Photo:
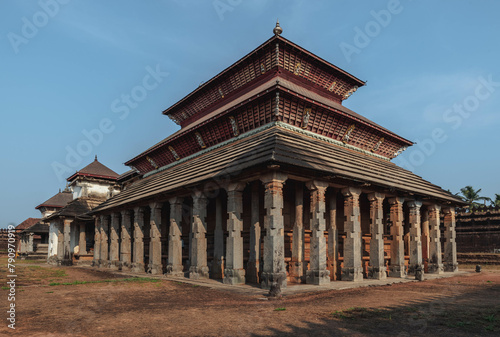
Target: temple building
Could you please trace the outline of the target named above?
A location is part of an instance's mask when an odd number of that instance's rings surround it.
[[[112,196],[120,192],[120,187],[117,181],[119,175],[98,161],[96,156],[94,161],[68,178],[68,184],[65,190],[57,194],[37,207],[42,214],[43,220],[47,225],[49,230],[48,251],[48,263],[71,265],[75,257],[82,261],[87,260],[91,263],[94,244],[93,240],[94,236],[94,224],[93,217],[86,214]]]
[[[162,112],[180,126],[180,130],[126,162],[134,170],[122,191],[93,209],[95,231],[93,263],[96,267],[180,277],[220,279],[227,284],[259,283],[263,288],[290,283],[324,284],[337,280],[360,281],[366,278],[380,279],[410,275],[422,279],[424,274],[457,271],[455,232],[455,206],[464,204],[459,198],[390,161],[414,143],[347,108],[342,103],[366,83],[281,36],[282,30],[277,23],[273,37],[167,109]]]

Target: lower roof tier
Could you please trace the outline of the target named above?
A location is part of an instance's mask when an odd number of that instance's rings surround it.
[[[440,203],[463,204],[461,200],[452,194],[391,162],[357,152],[337,144],[333,140],[278,121],[268,123],[247,133],[238,136],[198,153],[166,166],[154,173],[129,185],[127,189],[95,208],[92,213],[107,213],[137,206],[142,206],[159,199],[164,199],[189,193],[204,184],[223,187],[224,182],[235,181],[251,177],[272,167],[279,167],[283,172],[308,179],[323,179],[335,186],[362,186],[367,190],[425,200],[433,200]]]

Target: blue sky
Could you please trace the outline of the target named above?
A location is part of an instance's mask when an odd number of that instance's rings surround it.
[[[201,1],[94,1],[64,0],[23,1],[3,0],[0,4],[0,65],[1,121],[0,228],[40,214],[33,208],[65,187],[66,178],[98,156],[100,161],[120,174],[127,170],[123,163],[179,128],[160,112],[168,107],[272,36],[272,30],[278,16],[284,30],[283,36],[367,82],[345,102],[346,106],[406,138],[419,143],[403,153],[397,162],[437,185],[455,192],[467,184],[482,189],[482,194],[491,197],[500,192],[498,147],[500,139],[500,46],[498,38],[500,5],[498,1],[284,1],[217,0]],[[77,156],[67,156],[74,150]],[[86,135],[93,135],[91,143]]]

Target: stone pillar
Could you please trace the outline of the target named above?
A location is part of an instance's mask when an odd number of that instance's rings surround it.
[[[338,252],[338,241],[337,216],[337,201],[336,194],[335,192],[330,196],[329,203],[329,212],[328,235],[328,241],[327,264],[327,268],[330,272],[330,281],[337,280],[337,274]]]
[[[34,240],[33,242],[34,237],[34,233],[30,232],[31,233],[28,233],[27,252],[29,253],[33,253],[34,251]]]
[[[265,289],[270,289],[273,283],[283,288],[287,285],[285,264],[284,259],[284,229],[283,206],[283,185],[287,178],[285,174],[277,172],[272,172],[260,177],[265,187],[265,192],[264,205],[266,212],[264,223],[266,234],[264,238],[264,252],[263,261],[264,259],[263,271],[261,275],[261,287]]]
[[[81,223],[79,229],[79,255],[85,255],[87,254],[86,231],[86,225],[85,223]]]
[[[259,283],[260,263],[260,255],[261,234],[260,217],[259,186],[259,182],[254,182],[252,186],[251,205],[251,219],[250,236],[249,259],[247,269],[247,278],[249,282],[254,283]]]
[[[207,264],[207,251],[206,228],[206,214],[207,198],[200,192],[198,191],[193,194],[193,200],[191,232],[191,244],[190,249],[191,253],[190,260],[189,278],[197,279],[202,278],[209,278],[209,270]]]
[[[384,217],[383,212],[383,203],[385,196],[379,193],[371,193],[367,195],[370,202],[370,231],[371,235],[370,244],[370,261],[368,273],[368,278],[375,279],[386,279],[386,269],[384,257],[384,226],[383,221]]]
[[[362,281],[363,275],[361,248],[362,241],[361,238],[361,225],[360,216],[359,197],[362,191],[358,188],[349,187],[343,189],[342,192],[344,196],[344,210],[345,220],[344,229],[346,233],[346,237],[344,241],[343,249],[344,253],[344,266],[342,269],[342,281]]]
[[[430,212],[426,211],[425,212],[421,212],[421,216],[422,238],[422,258],[425,272],[428,272],[429,254],[429,213]]]
[[[104,216],[104,215],[100,217],[100,230],[101,234],[100,236],[101,242],[100,246],[101,250],[100,255],[100,264],[98,264],[102,267],[107,267],[108,265],[108,256],[109,258],[108,249],[108,236],[109,220],[109,216]]]
[[[94,245],[93,266],[98,267],[100,263],[101,243],[100,222],[100,217],[95,216],[94,218],[95,226]]]
[[[71,246],[70,242],[71,238],[70,236],[71,232],[71,225],[73,221],[68,219],[64,219],[63,228],[63,259],[62,264],[65,265],[71,265],[72,263]]]
[[[159,274],[163,274],[161,240],[161,215],[162,203],[153,203],[149,205],[151,210],[150,225],[150,238],[151,238],[149,246],[149,259],[148,272],[154,275]]]
[[[303,190],[303,186],[301,182],[297,182],[295,193],[295,217],[293,230],[292,249],[292,259],[289,272],[290,277],[294,282],[299,283],[304,281],[304,237],[303,214],[303,205],[304,201]]]
[[[131,270],[132,263],[131,262],[131,218],[133,214],[131,210],[125,210],[121,212],[121,233],[120,256],[120,261],[121,269],[125,271]]]
[[[423,204],[419,201],[411,201],[408,203],[409,209],[410,239],[409,248],[410,255],[409,259],[409,263],[408,274],[415,275],[415,278],[419,280],[423,280],[423,276],[424,272],[423,267],[422,253],[421,230],[421,222],[420,209]]]
[[[144,258],[144,220],[145,212],[144,207],[135,207],[134,210],[134,226],[133,231],[134,235],[133,252],[132,271],[136,272],[145,273]]]
[[[58,241],[57,248],[57,258],[58,264],[61,264],[64,258],[64,220],[60,219],[56,226],[57,230],[57,237]]]
[[[311,191],[310,203],[311,219],[311,230],[310,253],[310,267],[306,274],[306,283],[318,285],[326,284],[330,282],[330,278],[329,271],[326,267],[326,242],[324,234],[326,229],[325,210],[325,194],[328,183],[320,181],[311,181],[306,184],[307,188]]]
[[[390,206],[391,235],[392,236],[390,265],[389,277],[396,277],[400,278],[405,276],[404,252],[403,229],[403,207],[404,199],[402,198],[397,197],[388,199]]]
[[[114,270],[118,270],[120,265],[119,252],[119,237],[120,217],[120,213],[112,213],[111,216],[110,239],[109,255],[109,259],[108,268]]]
[[[455,213],[455,209],[451,207],[446,207],[448,208],[443,208],[444,216],[444,235],[445,239],[444,246],[444,270],[448,272],[453,272],[458,271],[457,255],[456,246],[456,232]]]
[[[243,190],[245,185],[241,183],[231,183],[227,189],[228,198],[227,205],[228,218],[227,223],[228,238],[226,244],[226,250],[224,276],[224,284],[245,284],[245,270],[243,267],[243,239],[241,234],[243,229],[243,221],[242,217],[243,209]]]
[[[183,270],[182,259],[182,243],[181,239],[182,233],[182,210],[183,200],[182,198],[174,197],[169,200],[170,206],[170,222],[168,242],[168,256],[167,275],[174,276],[184,276]]]
[[[441,207],[437,205],[432,205],[428,207],[429,221],[429,257],[428,272],[431,273],[442,274],[444,270],[442,262],[441,241],[440,224],[440,213]]]

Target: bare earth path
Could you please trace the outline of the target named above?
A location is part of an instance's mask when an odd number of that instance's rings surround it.
[[[498,336],[500,332],[500,271],[486,270],[479,274],[475,273],[437,280],[333,291],[327,291],[287,296],[281,300],[270,301],[259,295],[245,295],[171,281],[146,279],[124,279],[106,272],[75,268],[19,264],[16,304],[16,330],[9,329],[6,322],[8,305],[6,288],[0,292],[3,316],[0,335],[27,336],[283,336],[428,336]],[[6,272],[2,259],[1,275],[4,286]],[[95,283],[48,285],[59,283],[71,283],[75,281]]]

